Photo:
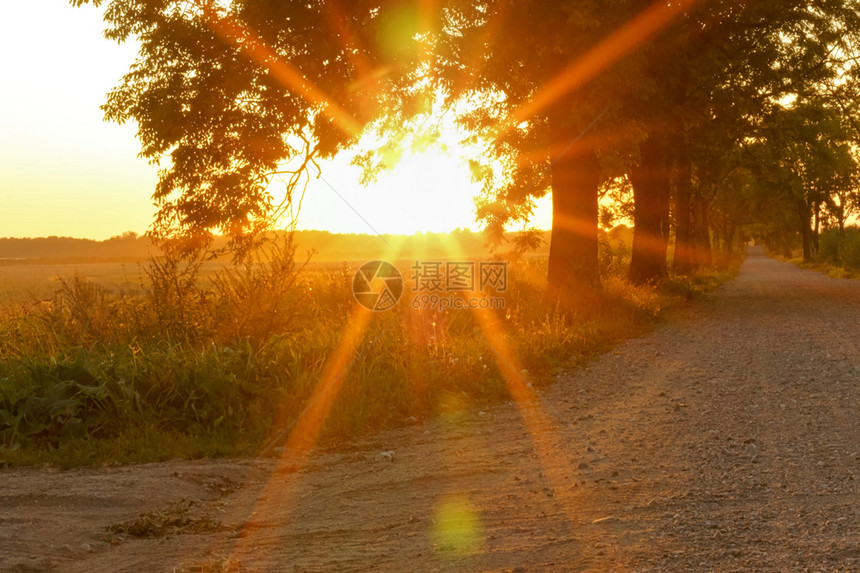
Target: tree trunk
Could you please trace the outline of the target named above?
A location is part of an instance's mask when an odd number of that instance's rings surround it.
[[[668,189],[669,179],[668,158],[664,143],[652,135],[640,144],[640,164],[631,170],[630,178],[633,187],[634,203],[634,230],[629,277],[632,282],[639,284],[657,281],[665,277],[668,242]]]
[[[838,220],[839,236],[842,237],[844,236],[845,224],[846,217],[845,212],[844,203],[842,203],[839,208],[838,213]]]
[[[737,237],[737,224],[733,218],[728,226],[728,230],[727,230],[724,248],[724,253],[728,258],[732,255],[738,242]]]
[[[812,252],[813,258],[817,258],[819,251],[820,246],[819,242],[820,228],[820,205],[815,205],[814,210],[814,224],[812,240]]]
[[[675,217],[675,245],[673,259],[673,267],[676,272],[682,274],[689,274],[694,266],[695,252],[693,241],[691,205],[692,201],[692,168],[686,141],[680,137],[676,143],[676,155],[677,167],[675,175],[676,204]]]
[[[800,228],[802,240],[802,244],[803,258],[804,262],[810,262],[812,259],[812,231],[810,227],[811,215],[811,209],[804,199],[798,199],[797,204],[798,214],[800,222]]]
[[[554,157],[551,173],[553,214],[549,260],[547,293],[549,298],[569,307],[575,301],[580,293],[596,291],[600,285],[598,261],[598,192],[600,173],[599,161],[588,137],[583,139],[559,157]],[[553,149],[559,153],[570,145],[579,135],[579,130],[572,128],[566,123],[567,111],[562,105],[550,112],[550,133]]]
[[[693,246],[694,258],[694,265],[701,266],[706,266],[711,264],[713,260],[710,233],[710,225],[708,215],[708,202],[705,196],[704,188],[700,185],[694,193],[693,202],[693,215],[692,236],[691,241]]]

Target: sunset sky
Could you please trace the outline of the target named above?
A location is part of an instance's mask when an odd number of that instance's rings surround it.
[[[120,46],[103,38],[102,8],[72,8],[66,0],[35,0],[6,4],[0,24],[0,71],[4,80],[0,104],[0,237],[69,236],[102,240],[126,231],[145,232],[155,211],[150,198],[156,179],[156,170],[136,156],[139,149],[132,125],[120,126],[104,122],[99,106],[133,61],[136,49],[133,45]],[[410,233],[416,231],[447,231],[457,227],[476,228],[472,198],[477,189],[469,180],[467,168],[455,157],[437,152],[410,157],[371,189],[358,185],[358,169],[350,166],[348,156],[323,165],[322,179],[311,183],[300,217],[299,228],[361,233]],[[552,214],[545,200],[535,223],[548,229]]]

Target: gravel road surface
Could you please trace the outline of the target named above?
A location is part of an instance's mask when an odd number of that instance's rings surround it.
[[[550,387],[486,410],[452,405],[451,413],[423,424],[368,436],[336,451],[319,451],[302,460],[204,460],[82,470],[18,469],[0,471],[0,571],[516,571],[766,571],[771,572],[860,571],[860,282],[832,279],[773,260],[752,248],[737,279],[667,320],[653,332],[628,342]]]

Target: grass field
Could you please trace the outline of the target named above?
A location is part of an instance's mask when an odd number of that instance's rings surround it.
[[[0,303],[32,303],[53,298],[62,287],[61,278],[68,278],[78,275],[97,283],[114,292],[129,291],[140,291],[145,277],[141,265],[136,263],[64,263],[42,264],[7,263],[0,265]]]
[[[520,385],[550,383],[558,372],[571,368],[620,340],[648,329],[663,311],[715,286],[732,272],[711,270],[690,278],[672,278],[663,288],[631,286],[621,278],[627,254],[623,244],[603,244],[604,292],[587,296],[566,313],[543,302],[546,262],[543,257],[494,262],[507,264],[507,286],[500,292],[471,292],[471,296],[492,297],[503,303],[495,308],[457,309],[415,303],[424,293],[410,291],[412,258],[396,262],[407,285],[401,302],[386,312],[369,312],[358,305],[352,291],[357,263],[296,263],[295,244],[276,245],[250,265],[235,267],[222,263],[166,261],[148,267],[134,264],[0,265],[0,463],[69,466],[159,460],[175,457],[255,454],[266,444],[293,438],[300,429],[310,441],[334,441],[359,433],[424,419],[440,412],[509,397]]]

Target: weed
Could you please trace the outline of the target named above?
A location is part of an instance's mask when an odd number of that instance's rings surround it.
[[[204,273],[205,256],[168,250],[150,264],[142,293],[111,291],[81,276],[61,280],[53,299],[35,304],[5,308],[0,315],[0,463],[74,465],[162,460],[167,458],[250,454],[289,427],[308,406],[356,306],[350,288],[355,269],[347,265],[320,272],[295,263],[295,247],[288,235],[254,253],[240,265]],[[644,331],[665,307],[698,295],[729,276],[710,270],[691,277],[672,277],[662,288],[633,286],[621,278],[628,248],[613,238],[603,244],[603,290],[564,313],[543,301],[547,260],[523,257],[509,263],[505,308],[478,312],[462,309],[416,309],[402,303],[391,311],[374,314],[357,344],[357,358],[338,371],[337,392],[321,432],[328,440],[423,419],[473,403],[506,399],[509,391],[503,373],[513,366],[529,370],[529,381],[541,385],[621,339]]]

